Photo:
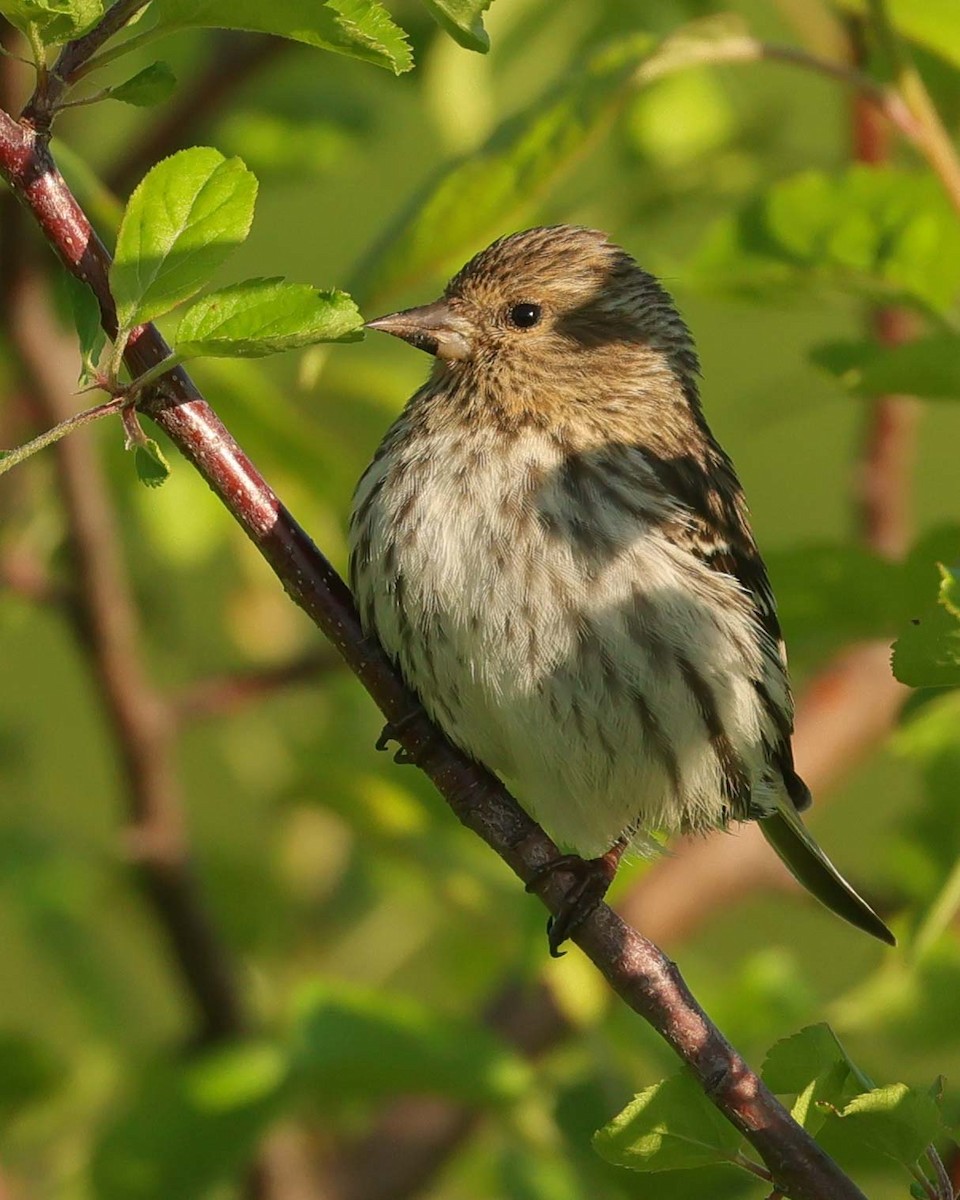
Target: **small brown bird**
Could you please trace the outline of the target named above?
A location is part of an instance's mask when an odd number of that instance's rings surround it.
[[[552,953],[600,900],[627,845],[652,852],[651,832],[703,831],[754,818],[793,874],[829,908],[865,931],[893,943],[885,925],[828,861],[797,815],[811,800],[792,760],[793,707],[775,604],[734,468],[705,423],[698,391],[699,362],[689,332],[664,287],[601,233],[577,226],[531,229],[499,240],[467,263],[434,304],[389,315],[368,323],[436,356],[432,374],[392,425],[357,487],[351,523],[351,578],[365,629],[375,634],[449,740],[503,778],[527,810],[569,854],[549,866],[576,870],[580,879],[549,931]]]

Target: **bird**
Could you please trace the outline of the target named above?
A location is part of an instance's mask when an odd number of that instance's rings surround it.
[[[812,800],[792,755],[793,703],[776,604],[733,464],[711,433],[701,405],[699,360],[691,334],[665,287],[604,233],[580,226],[554,224],[503,236],[469,260],[435,301],[366,322],[433,356],[432,371],[387,431],[355,490],[349,527],[350,579],[364,631],[376,637],[447,740],[500,777],[561,850],[528,885],[561,868],[575,879],[547,928],[552,955],[600,903],[626,849],[655,855],[666,838],[754,821],[797,880],[837,915],[890,945],[896,941],[884,923],[827,858],[799,816]]]

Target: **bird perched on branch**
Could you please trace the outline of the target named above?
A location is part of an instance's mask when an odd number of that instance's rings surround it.
[[[793,707],[776,607],[734,468],[708,429],[698,393],[698,360],[691,336],[665,288],[601,232],[557,225],[504,237],[466,263],[437,302],[368,322],[436,357],[431,375],[390,428],[357,488],[351,523],[351,578],[365,629],[375,634],[451,742],[501,776],[525,808],[567,853],[546,868],[572,870],[577,880],[549,929],[552,954],[602,898],[626,846],[653,850],[652,832],[698,832],[754,819],[795,877],[839,916],[889,943],[894,939],[883,923],[829,862],[797,815],[811,800],[791,758]]]

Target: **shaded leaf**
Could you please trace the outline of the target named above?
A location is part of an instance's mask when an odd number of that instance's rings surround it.
[[[823,343],[813,348],[810,355],[813,362],[833,375],[852,393],[859,396],[874,396],[888,394],[911,395],[926,398],[960,398],[960,336],[941,334],[894,346],[882,346],[873,341],[842,341]]]
[[[195,147],[175,154],[153,167],[132,194],[121,221],[110,279],[121,328],[127,330],[172,309],[207,283],[214,270],[246,239],[252,221],[257,189],[256,179],[239,158],[225,159],[215,148]]]
[[[373,989],[334,984],[310,986],[301,998],[294,1059],[299,1079],[308,1085],[310,1096],[342,1104],[346,1097],[373,1099],[402,1092],[447,1094],[477,1104],[515,1099],[530,1083],[529,1068],[482,1028],[443,1017],[404,998]]]
[[[43,1100],[57,1091],[65,1078],[65,1066],[49,1047],[35,1039],[16,1032],[2,1031],[0,1035],[0,1061],[4,1065],[0,1075],[0,1117],[7,1121],[28,1106]]]
[[[741,1135],[706,1098],[691,1076],[682,1072],[644,1090],[612,1121],[594,1135],[593,1145],[602,1158],[613,1164],[640,1171],[678,1170],[730,1161],[737,1153],[742,1142]]]
[[[95,368],[105,345],[106,337],[101,325],[101,312],[96,296],[90,287],[69,272],[64,272],[63,279],[78,337],[81,357],[85,376],[91,375]]]
[[[314,0],[309,5],[300,0],[182,0],[154,0],[150,11],[157,17],[156,28],[166,30],[207,27],[243,30],[276,35],[373,63],[399,74],[410,69],[414,65],[405,32],[395,24],[378,0]]]
[[[482,15],[490,6],[493,0],[420,0],[441,27],[459,44],[467,49],[485,53],[489,50],[490,42],[483,24]]]
[[[164,455],[157,442],[153,439],[148,438],[134,446],[135,465],[139,480],[145,485],[152,488],[159,487],[166,481],[170,474],[170,467]]]
[[[876,298],[899,298],[942,314],[952,306],[960,285],[960,225],[938,181],[930,175],[889,168],[857,165],[838,175],[811,170],[779,182],[713,227],[689,267],[689,282],[746,295],[777,293],[791,297],[799,284],[857,291]]]
[[[912,1090],[904,1084],[892,1084],[859,1095],[852,1099],[835,1119],[841,1122],[844,1136],[859,1142],[870,1150],[887,1156],[909,1168],[943,1131],[941,1116],[936,1100],[928,1092]]]
[[[941,579],[937,604],[930,606],[909,624],[894,645],[892,662],[894,674],[898,680],[912,687],[949,687],[960,686],[960,572],[938,563]]]
[[[776,1042],[766,1056],[761,1072],[762,1079],[773,1092],[780,1094],[799,1094],[816,1078],[839,1064],[851,1072],[860,1082],[861,1087],[867,1087],[871,1084],[851,1060],[834,1032],[825,1022],[806,1027],[795,1034]]]
[[[212,1186],[236,1173],[250,1158],[264,1127],[279,1109],[286,1081],[286,1062],[280,1050],[267,1043],[250,1043],[211,1053],[185,1067],[162,1067],[146,1073],[134,1098],[108,1127],[94,1150],[91,1170],[93,1193],[101,1200],[156,1200],[160,1197],[192,1200],[207,1195]]]
[[[309,285],[288,283],[281,279],[251,279],[205,296],[187,310],[180,323],[175,343],[175,352],[184,358],[201,356],[224,357],[259,357],[319,342],[352,341],[362,338],[362,319],[351,298],[340,291],[319,292]]]
[[[148,66],[123,83],[109,90],[109,98],[139,107],[147,107],[159,104],[168,99],[176,87],[177,79],[172,69],[167,63],[158,61]]]
[[[46,45],[61,43],[79,36],[93,26],[103,14],[103,0],[0,0],[0,13],[25,34],[32,23],[36,27],[42,42]]]
[[[380,296],[397,291],[426,275],[460,265],[464,257],[507,229],[519,214],[532,208],[557,176],[609,122],[628,95],[633,73],[649,53],[653,40],[638,36],[599,58],[550,95],[500,126],[485,145],[465,159],[458,161],[416,197],[365,262],[353,292]]]

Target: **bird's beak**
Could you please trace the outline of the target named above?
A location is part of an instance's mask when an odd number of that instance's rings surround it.
[[[459,360],[468,359],[472,353],[471,337],[473,330],[469,322],[454,312],[447,301],[441,299],[431,304],[390,314],[366,323],[366,328],[384,331],[402,339],[415,347],[444,360]]]

